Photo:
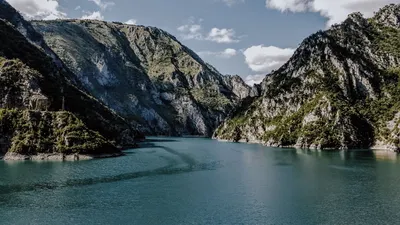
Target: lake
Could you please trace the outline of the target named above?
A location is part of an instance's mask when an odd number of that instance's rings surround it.
[[[114,158],[74,162],[0,162],[0,224],[166,224],[376,224],[398,224],[400,220],[400,160],[396,154],[383,151],[358,150],[337,152],[324,152],[304,150],[271,148],[255,144],[226,143],[208,139],[196,138],[150,138],[149,142],[142,144],[142,148],[126,151],[126,156]]]

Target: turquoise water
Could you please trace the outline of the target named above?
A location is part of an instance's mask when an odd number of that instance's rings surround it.
[[[127,151],[125,157],[76,162],[0,162],[0,224],[204,224],[398,224],[400,220],[400,161],[397,155],[384,152],[361,151],[343,152],[320,152],[301,150],[268,148],[260,145],[225,143],[206,139],[184,138],[173,138],[169,139],[155,138],[143,145],[141,149]]]

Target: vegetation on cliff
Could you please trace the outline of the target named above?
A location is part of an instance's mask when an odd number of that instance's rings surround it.
[[[216,138],[238,141],[253,141],[260,142],[273,146],[291,146],[323,149],[368,148],[377,145],[382,148],[395,149],[400,149],[399,122],[400,117],[399,98],[400,36],[399,18],[400,14],[400,5],[389,5],[380,10],[372,19],[364,19],[360,13],[349,14],[348,19],[341,24],[335,25],[327,31],[320,31],[304,40],[291,59],[278,70],[267,76],[262,85],[262,95],[237,112],[214,132]]]
[[[1,129],[0,147],[2,153],[10,152],[22,154],[51,153],[76,154],[100,154],[120,151],[114,146],[123,147],[130,147],[135,146],[138,139],[142,139],[143,135],[130,125],[127,121],[93,97],[88,94],[72,72],[68,70],[45,43],[40,34],[11,7],[5,2],[1,2],[0,7],[0,107],[2,115],[2,124],[6,124]],[[25,31],[21,34],[18,29]]]
[[[86,89],[112,109],[139,126],[143,131],[149,134],[176,135],[196,135],[211,136],[215,129],[233,108],[237,106],[240,100],[250,95],[251,88],[245,84],[240,77],[223,76],[216,70],[204,62],[198,55],[182,44],[172,35],[158,28],[90,20],[72,20],[38,21],[32,21],[34,28],[43,35],[46,42],[51,48],[77,76]]]
[[[34,155],[40,153],[60,153],[68,155],[71,154],[85,154],[92,155],[118,153],[119,150],[98,133],[90,130],[84,124],[84,123],[72,114],[66,111],[50,112],[35,111],[11,109],[0,109],[0,131],[3,137],[9,139],[9,144],[8,148],[2,148],[3,152],[9,152],[24,155]]]

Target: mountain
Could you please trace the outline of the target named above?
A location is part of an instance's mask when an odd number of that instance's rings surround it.
[[[23,19],[19,13],[3,0],[0,0],[0,88],[0,122],[1,144],[0,148],[2,153],[17,153],[21,155],[29,155],[39,153],[89,154],[118,153],[117,147],[127,147],[134,146],[137,140],[143,138],[142,134],[133,127],[123,118],[87,93],[76,77],[47,45],[41,37],[28,22]]]
[[[243,103],[230,118],[225,121],[215,132],[214,137],[233,141],[258,142],[271,146],[294,146],[302,148],[313,148],[322,149],[373,148],[400,149],[400,5],[391,4],[381,9],[371,18],[366,19],[359,13],[351,14],[343,23],[333,26],[328,30],[318,32],[305,39],[289,61],[279,69],[266,76],[261,85],[261,94],[249,101]]]
[[[42,34],[46,43],[77,77],[87,91],[128,120],[147,134],[168,135],[192,135],[211,136],[216,128],[241,101],[247,97],[257,95],[257,91],[246,85],[239,76],[223,76],[214,68],[206,63],[196,54],[168,33],[158,28],[123,24],[116,22],[107,22],[92,20],[56,20],[54,21],[32,21],[34,28]]]

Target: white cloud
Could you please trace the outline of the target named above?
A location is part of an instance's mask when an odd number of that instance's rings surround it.
[[[244,0],[219,0],[221,1],[227,5],[230,6],[232,6],[238,3],[243,3],[246,1]]]
[[[104,2],[101,0],[89,0],[87,1],[91,1],[95,3],[100,9],[105,10],[109,7],[112,6],[116,5],[115,4],[115,2]]]
[[[290,48],[286,48],[284,49],[273,46],[266,47],[262,45],[253,46],[245,50],[243,53],[245,57],[245,61],[249,68],[254,71],[257,72],[269,73],[270,72],[277,69],[287,62],[293,54],[295,50]]]
[[[244,78],[245,83],[251,86],[253,86],[255,84],[260,84],[266,76],[265,74],[257,74],[253,75],[249,75]]]
[[[127,21],[126,20],[125,24],[134,25],[138,24],[137,23],[137,20],[133,19],[131,19]]]
[[[102,14],[98,11],[96,11],[91,13],[90,13],[82,16],[81,19],[97,20],[104,20],[104,18]]]
[[[201,56],[205,56],[209,55],[227,59],[237,55],[237,50],[230,48],[228,48],[223,51],[217,52],[207,51],[199,52],[198,54]]]
[[[190,17],[185,25],[180,26],[176,29],[180,32],[179,36],[185,40],[192,40],[190,39],[199,40],[203,40],[204,38],[202,33],[202,29],[203,29],[201,24],[203,21],[203,19],[197,19],[193,17]]]
[[[46,20],[60,18],[65,18],[66,14],[65,13],[60,11],[59,7],[59,3],[55,0],[8,0],[9,3],[15,8],[22,13],[25,18],[30,19],[42,19]]]
[[[189,40],[193,39],[198,40],[203,40],[203,36],[201,32],[202,28],[203,27],[199,24],[186,24],[188,25],[183,25],[177,28],[177,29],[180,33],[180,36],[185,40]]]
[[[228,57],[232,57],[236,55],[237,53],[237,51],[236,50],[231,48],[228,48],[224,50],[222,54],[223,56]]]
[[[82,7],[78,5],[75,9],[76,10],[80,10],[81,8]]]
[[[224,28],[222,29],[216,28],[212,28],[208,35],[206,39],[210,41],[211,41],[219,43],[235,43],[239,42],[235,35],[235,31],[232,29],[228,29]]]
[[[303,0],[267,0],[266,3],[267,7],[270,8],[277,9],[283,11],[301,12],[306,11],[309,6],[310,2],[311,1]]]
[[[216,28],[212,28],[208,34],[206,35],[204,34],[202,25],[203,19],[199,19],[197,20],[193,17],[191,17],[186,24],[178,27],[177,29],[179,32],[179,36],[185,40],[200,40],[205,41],[203,40],[211,41],[219,43],[238,43],[240,38],[236,37],[235,32],[233,29],[229,29],[223,28],[222,29]]]
[[[368,17],[372,16],[374,11],[378,11],[379,8],[391,3],[400,3],[400,0],[333,0],[270,0],[266,0],[266,7],[279,10],[281,11],[302,12],[310,11],[308,12],[319,12],[323,16],[329,19],[327,25],[329,26],[341,22],[347,18],[347,15],[353,12],[360,12]]]

